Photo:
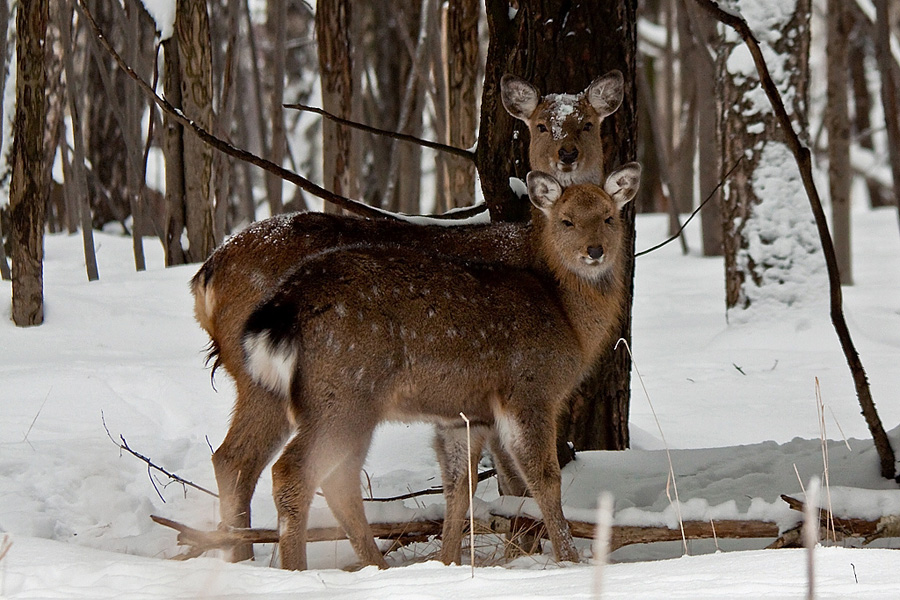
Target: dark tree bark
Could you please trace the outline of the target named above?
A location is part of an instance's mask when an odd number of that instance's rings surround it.
[[[850,124],[848,104],[848,51],[849,15],[844,0],[828,0],[826,16],[828,22],[827,35],[827,97],[825,118],[828,136],[829,184],[832,212],[832,230],[841,284],[850,286],[853,281],[852,271],[850,189],[851,185],[850,148]]]
[[[207,131],[212,130],[212,73],[209,22],[205,0],[180,0],[177,4],[175,34],[178,44],[181,79],[182,105],[185,113]],[[186,258],[188,262],[200,262],[210,254],[214,246],[213,218],[210,194],[212,175],[212,149],[194,135],[183,136],[185,223],[189,245]]]
[[[163,143],[166,168],[166,184],[165,203],[166,207],[165,256],[166,266],[185,264],[187,257],[181,242],[185,224],[184,183],[184,172],[183,127],[166,114],[163,119],[164,126]],[[179,52],[177,40],[173,37],[163,42],[164,62],[163,84],[167,100],[176,108],[182,108],[181,82]]]
[[[8,28],[10,15],[9,10],[9,4],[7,0],[0,0],[0,97],[5,97],[5,90],[7,82],[7,62],[9,58],[7,50]],[[0,218],[0,277],[4,280],[11,280],[11,273],[7,258],[5,246],[5,235],[2,224],[2,218]],[[0,103],[0,120],[4,119],[4,114],[2,103]],[[0,151],[2,151],[2,141],[0,141]]]
[[[11,156],[12,178],[10,190],[10,204],[12,251],[12,318],[17,326],[40,325],[43,321],[43,275],[42,271],[45,194],[41,179],[43,159],[43,138],[45,122],[45,63],[44,44],[49,16],[49,0],[32,0],[19,5],[16,18],[17,44],[16,112],[13,127],[14,138]]]
[[[331,113],[350,119],[354,89],[352,59],[352,2],[348,0],[323,0],[317,3],[316,21],[323,108]],[[353,181],[350,169],[352,134],[350,128],[323,121],[323,186],[336,194],[353,197],[357,188]],[[326,211],[335,209],[326,204]]]
[[[284,162],[286,146],[286,133],[283,109],[284,100],[285,56],[287,49],[287,0],[270,0],[267,4],[267,20],[266,24],[272,47],[270,54],[270,63],[266,70],[271,80],[271,88],[269,108],[269,121],[271,129],[269,160],[280,165]],[[283,213],[283,180],[271,174],[266,174],[266,184],[271,215]]]
[[[480,2],[476,0],[450,0],[447,12],[445,55],[447,78],[447,128],[449,135],[448,144],[460,148],[470,148],[474,145],[477,122],[475,93],[479,67],[478,23]],[[439,155],[447,180],[447,209],[471,205],[474,199],[475,169],[473,162],[449,155]]]
[[[524,220],[530,215],[527,202],[516,197],[509,188],[509,176],[524,178],[528,170],[527,131],[507,114],[500,101],[500,79],[507,71],[534,83],[543,92],[580,92],[595,78],[613,69],[620,69],[625,77],[625,98],[621,108],[603,122],[604,141],[608,154],[604,162],[605,173],[634,158],[636,133],[635,101],[636,1],[572,3],[564,0],[522,0],[515,16],[510,19],[510,5],[507,1],[487,0],[486,10],[491,39],[487,57],[477,153],[477,166],[493,220]],[[560,438],[573,441],[577,449],[625,449],[629,444],[628,423],[630,392],[630,360],[624,351],[610,348],[590,377],[572,398],[573,416],[566,424]],[[620,326],[620,336],[630,341],[631,321],[631,289],[630,285],[625,313]],[[633,206],[625,210],[629,230],[633,231]],[[633,279],[633,263],[625,269],[624,275],[630,283]],[[624,246],[633,252],[634,240],[632,234]]]

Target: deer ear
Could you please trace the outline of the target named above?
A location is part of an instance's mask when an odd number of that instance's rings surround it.
[[[504,108],[515,118],[526,121],[532,116],[540,100],[540,95],[536,87],[523,79],[510,74],[505,74],[501,79],[501,98]]]
[[[533,205],[544,213],[548,213],[554,204],[562,194],[562,189],[560,183],[551,175],[547,173],[539,171],[532,171],[527,174],[527,184],[529,196]]]
[[[604,185],[604,189],[616,203],[618,209],[622,208],[635,197],[639,187],[642,168],[640,164],[636,162],[632,162],[624,165],[609,175]]]
[[[618,70],[614,70],[594,80],[586,89],[584,93],[589,102],[601,119],[613,113],[619,108],[623,100],[624,90],[624,81],[623,74]]]

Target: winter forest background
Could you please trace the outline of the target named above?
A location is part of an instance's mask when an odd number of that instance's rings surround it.
[[[895,464],[878,444],[897,447],[900,235],[900,3],[896,0],[733,0],[717,4],[747,19],[798,138],[810,150],[814,182],[823,200],[854,334],[883,420],[859,417],[860,377],[851,373],[827,316],[835,299],[816,221],[788,140],[762,88],[749,47],[733,29],[716,21],[699,0],[565,1],[211,0],[83,0],[104,36],[134,72],[192,121],[221,140],[310,180],[302,187],[211,147],[158,108],[99,42],[78,0],[1,1],[2,127],[0,210],[0,273],[11,294],[10,314],[16,325],[39,325],[55,304],[41,328],[0,330],[0,409],[8,425],[0,433],[0,531],[13,533],[13,546],[0,545],[0,595],[55,589],[54,577],[75,589],[90,588],[74,567],[39,576],[28,568],[44,554],[67,566],[65,551],[39,545],[43,538],[143,556],[172,556],[175,542],[143,516],[167,511],[196,526],[215,528],[215,510],[189,494],[163,509],[142,473],[111,474],[109,441],[94,409],[111,410],[116,401],[77,383],[83,368],[122,397],[146,403],[138,412],[163,434],[142,430],[141,441],[198,480],[211,481],[207,448],[191,447],[205,422],[213,440],[224,429],[233,393],[220,375],[213,395],[199,355],[204,336],[191,317],[187,281],[214,248],[255,220],[290,211],[338,209],[310,192],[316,187],[390,211],[424,216],[484,202],[483,220],[527,219],[513,181],[527,174],[527,127],[507,115],[498,98],[499,77],[509,71],[535,84],[542,93],[576,93],[613,68],[626,74],[625,103],[604,125],[607,171],[631,159],[645,166],[640,196],[627,215],[637,226],[637,251],[677,233],[690,214],[709,198],[680,239],[634,263],[635,290],[622,331],[656,394],[677,400],[666,437],[679,451],[685,478],[696,486],[682,516],[687,520],[755,520],[792,525],[776,494],[798,491],[797,464],[805,481],[821,467],[818,420],[796,417],[792,403],[807,404],[813,378],[836,382],[837,421],[864,449],[844,456],[833,445],[836,514],[874,521],[900,511]],[[611,352],[607,370],[584,387],[567,435],[581,457],[569,471],[568,518],[591,523],[598,489],[583,478],[618,476],[616,525],[675,525],[661,450],[668,444],[647,409],[628,354]],[[74,443],[63,432],[77,430],[76,455],[102,467],[109,512],[147,521],[75,539],[73,522],[117,520],[90,505],[91,492],[66,482],[67,509],[44,499],[54,472],[85,482],[95,469],[52,457]],[[423,454],[408,471],[391,470],[400,451],[376,444],[370,460],[387,474],[368,482],[386,495],[428,487],[435,471],[426,434],[414,427],[404,440]],[[450,586],[442,575],[425,571],[330,581],[354,598],[395,585]],[[357,130],[285,104],[311,105],[352,121],[469,150],[454,154]],[[802,578],[801,562],[748,553],[746,572]],[[158,392],[173,386],[209,406],[184,415]],[[610,570],[623,595],[653,597],[641,576]],[[592,576],[574,568],[565,580],[542,580],[548,591],[571,585],[589,595]],[[756,372],[751,379],[735,359],[727,376],[710,365],[736,347]],[[47,398],[71,387],[71,407],[41,418]],[[889,572],[891,553],[827,561],[873,561],[872,573]],[[680,566],[699,577],[736,570],[722,563]],[[289,579],[257,583],[257,590],[300,589],[312,583]],[[140,381],[134,392],[112,372],[122,366]],[[670,548],[620,557],[621,561],[679,554]],[[199,562],[221,583],[241,574]],[[503,501],[491,487],[479,496],[496,512]],[[890,597],[899,584],[886,580],[868,591]],[[164,567],[124,563],[126,577]],[[163,372],[161,383],[143,382],[142,365]],[[496,591],[483,584],[457,593],[488,597]],[[660,581],[678,581],[679,572],[654,566]],[[318,565],[339,568],[353,562],[344,547],[342,557]],[[386,508],[369,518],[413,518]],[[138,428],[143,419],[129,413],[118,425]],[[789,356],[770,370],[762,365],[770,355]],[[108,336],[81,357],[98,330]],[[33,393],[37,381],[51,381],[51,392]],[[39,435],[44,419],[53,419],[52,436]],[[103,558],[82,558],[103,574]],[[501,577],[505,590],[531,591]],[[750,598],[764,589],[754,581],[745,590]],[[729,466],[708,474],[707,460]],[[254,518],[272,516],[271,506],[256,510]],[[256,496],[272,503],[264,482]],[[725,415],[747,425],[720,425]]]

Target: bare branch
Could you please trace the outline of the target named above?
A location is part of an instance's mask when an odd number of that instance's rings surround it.
[[[121,443],[115,440],[112,436],[105,421],[105,417],[101,411],[101,418],[105,431],[112,442],[122,450],[126,451],[147,464],[148,468],[148,474],[152,468],[168,477],[174,481],[186,486],[189,486],[217,498],[218,494],[182,478],[157,465],[149,458],[135,451],[129,447],[124,437],[120,434]],[[165,503],[165,501],[154,482],[154,487]]]
[[[302,104],[285,104],[284,107],[318,114],[338,124],[355,128],[365,132],[388,137],[394,139],[414,143],[428,148],[458,156],[475,162],[475,152],[440,143],[427,140],[414,136],[370,126],[340,117],[323,109]]]
[[[738,160],[703,201],[691,214],[675,233],[666,240],[648,249],[636,253],[634,257],[638,257],[647,254],[664,246],[678,238],[696,214],[698,214],[705,205],[714,197],[716,193],[743,160],[743,155]]]
[[[879,456],[882,477],[893,480],[896,474],[895,455],[874,404],[865,371],[854,345],[842,310],[842,293],[836,256],[826,217],[813,178],[810,150],[802,144],[792,125],[779,92],[771,77],[758,42],[746,22],[739,14],[723,10],[715,0],[696,0],[700,7],[717,20],[735,30],[745,42],[752,56],[757,69],[761,85],[767,96],[784,133],[788,145],[796,160],[815,220],[821,242],[829,279],[831,318],[853,378],[859,402]]]

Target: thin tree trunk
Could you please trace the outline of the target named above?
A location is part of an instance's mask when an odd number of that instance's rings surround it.
[[[887,0],[874,0],[876,11],[875,26],[875,53],[881,77],[881,96],[888,140],[890,162],[893,181],[893,190],[894,202],[898,212],[898,222],[900,222],[900,101],[898,101],[898,86],[897,69],[890,50],[890,19]]]
[[[45,89],[45,63],[44,44],[49,16],[48,0],[32,0],[18,6],[16,19],[17,43],[16,113],[13,125],[13,144],[11,156],[12,178],[10,188],[10,210],[12,249],[12,319],[18,327],[37,325],[43,323],[43,274],[42,270],[45,205],[44,189],[41,180],[43,157],[43,137],[45,121],[44,93]]]
[[[141,116],[144,102],[139,94],[129,93],[123,98],[124,114],[120,123],[128,155],[126,161],[126,188],[132,213],[132,233],[133,251],[136,271],[142,271],[146,269],[142,240],[144,232],[144,213],[142,197],[143,179],[143,170],[141,166]],[[139,20],[140,10],[135,3],[126,3],[124,9],[127,33],[127,37],[136,43],[128,44],[126,57],[130,64],[137,65],[140,49],[140,25]]]
[[[212,122],[212,83],[209,24],[205,0],[179,0],[175,28],[179,49],[179,64],[181,68],[182,101],[184,113],[209,132]],[[212,209],[210,196],[212,177],[212,149],[194,135],[183,136],[185,221],[189,246],[187,253],[187,262],[198,262],[203,260],[211,253],[215,242],[212,224]]]
[[[828,23],[826,43],[827,53],[827,79],[826,126],[828,137],[829,183],[832,212],[832,229],[840,279],[842,285],[852,285],[851,210],[850,126],[848,104],[848,50],[849,14],[844,0],[828,0],[826,15]]]
[[[316,16],[316,32],[318,43],[323,108],[331,113],[347,118],[351,118],[354,83],[352,79],[352,3],[348,0],[322,0],[317,3]],[[355,187],[350,180],[354,176],[349,172],[352,138],[352,133],[349,128],[329,122],[323,122],[323,179],[324,187],[337,194],[351,197],[355,195]]]
[[[168,116],[164,115],[163,149],[165,158],[166,186],[165,201],[166,207],[165,258],[167,267],[186,263],[186,255],[182,245],[185,222],[184,181],[183,127]],[[163,84],[167,100],[176,108],[182,109],[181,82],[179,52],[177,40],[173,37],[163,42],[164,62]]]
[[[686,10],[696,43],[690,67],[696,87],[698,122],[697,126],[698,148],[698,183],[701,199],[714,192],[713,198],[700,210],[703,256],[720,256],[724,253],[722,219],[722,193],[717,188],[721,173],[727,172],[733,165],[720,165],[721,157],[717,151],[718,135],[716,96],[716,64],[712,52],[717,39],[716,26],[714,22],[701,13],[693,0],[682,0],[682,9]]]
[[[75,72],[73,56],[74,36],[72,30],[74,3],[59,1],[58,10],[66,83],[68,106],[73,136],[73,160],[70,167],[71,179],[67,176],[67,187],[76,199],[82,232],[84,254],[88,279],[92,281],[99,279],[99,273],[93,239],[91,210],[85,170],[84,142],[80,108],[78,104],[79,94],[79,80]]]
[[[447,37],[446,52],[448,85],[447,89],[449,145],[462,148],[470,148],[474,145],[477,122],[475,93],[479,68],[478,24],[480,4],[477,0],[450,0],[447,13]],[[457,157],[443,155],[442,159],[446,165],[449,195],[448,209],[472,204],[474,199],[475,173],[474,164]]]
[[[678,142],[674,149],[674,153],[670,154],[671,192],[679,212],[689,212],[693,209],[695,196],[695,161],[697,154],[697,125],[698,121],[697,106],[697,83],[694,63],[700,59],[696,41],[691,33],[690,20],[682,0],[677,0],[677,22],[679,46],[678,50],[680,90],[680,116],[678,120]]]
[[[853,138],[860,147],[873,153],[875,149],[872,133],[871,115],[872,97],[868,85],[865,61],[867,57],[871,28],[871,24],[854,1],[847,5],[851,18],[852,24],[848,61],[853,93]],[[890,197],[886,197],[884,187],[872,177],[865,177],[871,207],[891,206]]]
[[[270,73],[272,84],[269,108],[269,121],[271,129],[271,145],[269,149],[269,159],[276,164],[282,165],[285,157],[286,136],[283,109],[284,99],[285,57],[287,37],[287,0],[270,0],[267,4],[267,27],[272,47],[267,71]],[[271,215],[283,213],[283,180],[272,174],[266,174],[266,185]]]

